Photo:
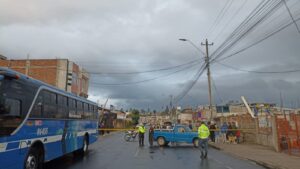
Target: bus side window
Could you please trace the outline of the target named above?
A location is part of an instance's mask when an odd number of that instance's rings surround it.
[[[73,98],[68,98],[68,103],[69,103],[68,105],[69,109],[68,118],[76,118],[76,100],[72,99]]]
[[[95,109],[94,105],[90,105],[90,109],[91,117],[90,117],[93,121],[95,118],[95,110],[93,109]]]
[[[44,98],[43,115],[44,118],[55,118],[57,113],[57,107],[56,94],[54,93],[50,93],[52,92],[45,91],[43,97],[44,95]]]
[[[4,111],[5,109],[4,113],[9,114],[11,116],[16,116],[20,117],[21,115],[21,101],[17,99],[7,98],[5,100],[4,107]]]
[[[76,115],[82,118],[83,116],[83,107],[82,102],[78,101],[77,100],[76,105],[77,110]]]
[[[41,93],[40,93],[37,98],[35,102],[34,106],[31,112],[30,117],[39,118],[42,116],[43,99],[43,97]]]
[[[68,109],[68,102],[67,97],[61,95],[57,95],[57,111],[56,118],[65,118],[67,117]]]
[[[93,115],[94,115],[93,119],[96,120],[98,119],[98,110],[97,106],[93,106],[94,108]]]
[[[94,114],[93,109],[93,105],[90,105],[89,103],[89,118],[91,121],[94,117],[93,116]]]
[[[89,119],[89,108],[87,103],[84,103],[84,119]]]

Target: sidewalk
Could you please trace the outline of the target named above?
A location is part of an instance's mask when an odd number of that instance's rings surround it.
[[[209,143],[210,146],[214,148],[230,154],[239,158],[246,159],[254,162],[267,168],[274,169],[299,169],[300,167],[300,157],[292,156],[282,153],[278,153],[274,150],[271,148],[264,146],[253,144],[229,144],[213,143]]]

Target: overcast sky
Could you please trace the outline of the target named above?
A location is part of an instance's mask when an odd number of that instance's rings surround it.
[[[87,0],[83,1],[73,0],[28,0],[24,1],[8,0],[0,0],[0,54],[4,55],[11,59],[24,59],[29,54],[31,58],[66,58],[77,63],[90,72],[107,74],[92,74],[90,81],[89,98],[102,104],[109,98],[108,104],[114,104],[118,108],[126,109],[130,107],[161,110],[169,104],[171,95],[175,98],[181,94],[195,79],[194,77],[202,63],[197,62],[174,68],[169,70],[135,74],[108,74],[113,73],[140,72],[166,68],[187,63],[204,57],[199,51],[188,42],[179,41],[178,38],[187,38],[203,51],[206,49],[201,44],[206,38],[215,45],[209,47],[209,52],[212,54],[261,1],[257,0]],[[215,104],[221,104],[233,100],[239,100],[242,95],[252,102],[268,102],[279,103],[281,91],[286,107],[300,107],[300,72],[280,74],[258,74],[234,70],[214,62],[211,66],[213,85],[213,99]],[[287,28],[258,44],[222,62],[222,63],[239,69],[255,71],[284,71],[300,69],[300,35],[297,31],[296,27],[293,23]],[[225,53],[223,57],[250,45],[282,25],[291,22],[292,20],[285,6],[281,5],[265,20],[261,22],[248,34]],[[206,72],[204,72],[192,89],[176,104],[184,107],[208,103],[207,80]],[[300,18],[300,2],[296,0],[289,0],[287,4],[295,20]],[[299,19],[297,23],[300,26]]]

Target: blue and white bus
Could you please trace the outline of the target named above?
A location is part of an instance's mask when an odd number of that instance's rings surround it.
[[[12,70],[0,67],[0,169],[39,169],[43,168],[43,163],[72,152],[77,152],[82,155],[86,153],[89,145],[97,140],[98,134],[97,128],[98,126],[98,109],[97,104],[46,84],[42,82],[28,77]]]

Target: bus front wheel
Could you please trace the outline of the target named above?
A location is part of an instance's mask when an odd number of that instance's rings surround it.
[[[31,148],[25,160],[25,167],[23,168],[28,169],[42,169],[43,167],[43,156],[42,151],[37,148],[33,148],[35,147]]]
[[[88,152],[89,142],[88,137],[86,134],[83,141],[83,145],[81,149],[80,150],[80,154],[82,155],[86,155]]]

